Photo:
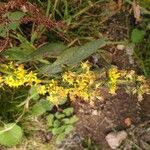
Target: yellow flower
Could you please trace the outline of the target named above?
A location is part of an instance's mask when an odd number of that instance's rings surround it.
[[[109,89],[109,93],[114,95],[115,93],[116,95],[116,91],[117,89],[116,84],[111,84],[113,85],[110,85]]]
[[[55,105],[59,105],[63,100],[67,98],[67,95],[64,90],[60,90],[63,88],[56,88],[56,92],[55,90],[49,91],[49,96],[47,96],[47,99]]]
[[[53,79],[51,80],[50,81],[48,85],[50,89],[51,88],[54,87],[58,85],[58,82]]]
[[[54,104],[55,105],[59,105],[60,101],[58,96],[53,94],[52,94],[48,96],[47,95],[47,100],[48,100]]]
[[[4,80],[2,76],[0,76],[0,88],[4,85],[2,84]]]
[[[26,74],[26,70],[24,70],[24,66],[23,65],[19,65],[17,69],[14,70],[14,74],[15,74],[17,78],[22,79],[20,80],[24,79],[24,78]]]
[[[87,73],[83,73],[77,76],[76,80],[76,84],[77,82],[79,86],[83,85],[84,83],[84,86],[89,86],[94,83],[94,82],[96,78],[96,77],[93,72],[89,71],[88,73],[86,72]]]
[[[81,64],[81,68],[86,71],[89,71],[91,67],[90,63],[87,61],[82,63]]]
[[[24,82],[25,81],[16,79],[12,76],[6,76],[4,80],[5,84],[9,86],[10,87],[18,87],[24,85]]]
[[[2,76],[0,76],[0,84],[4,82],[2,81],[4,81]]]
[[[110,82],[115,83],[116,82],[119,77],[120,79],[121,74],[119,73],[117,68],[115,67],[113,68],[111,68],[108,73],[109,75]]]
[[[28,74],[27,73],[25,77],[26,85],[31,85],[35,84],[35,85],[40,83],[41,81],[41,80],[37,78],[37,74],[35,73],[32,72],[34,71],[30,71]]]
[[[49,83],[47,89],[47,93],[48,91],[49,96],[47,96],[47,99],[53,103],[54,105],[58,105],[60,103],[65,99],[66,99],[68,94],[68,90],[67,90],[63,87],[58,85],[58,82],[52,79]]]
[[[142,75],[137,77],[137,81],[144,83],[146,82],[146,78]]]
[[[24,85],[25,81],[26,70],[25,72],[23,65],[19,65],[16,69],[15,67],[11,62],[8,67],[5,68],[9,70],[10,68],[11,70],[9,71],[13,71],[11,73],[11,75],[6,75],[4,79],[5,84],[11,87],[18,87]]]
[[[84,88],[84,89],[81,87],[77,88],[74,88],[70,89],[69,94],[70,99],[73,101],[77,98],[75,97],[79,97],[85,100],[89,100],[90,96],[90,94],[88,90],[88,88]]]
[[[68,71],[69,72],[65,72],[62,76],[63,81],[69,83],[67,84],[73,85],[74,84],[75,76],[76,76],[75,73]]]
[[[44,95],[47,93],[47,90],[45,85],[38,85],[37,88],[38,93]]]
[[[126,76],[125,79],[133,81],[135,78],[135,71],[133,70],[129,71],[128,71]]]
[[[116,94],[115,93],[117,89],[117,85],[116,87],[119,78],[121,77],[121,74],[119,73],[117,68],[115,67],[113,68],[111,68],[108,73],[109,77],[109,81],[108,82],[109,86],[109,90],[111,91],[108,91],[112,94]]]

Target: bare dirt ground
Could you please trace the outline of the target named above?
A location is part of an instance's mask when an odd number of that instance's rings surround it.
[[[150,131],[148,130],[150,126],[150,108],[149,110],[150,102],[150,96],[145,95],[143,102],[138,102],[136,97],[130,94],[126,94],[124,90],[120,89],[117,91],[117,95],[114,96],[110,95],[105,89],[101,92],[103,93],[104,101],[97,101],[93,107],[80,101],[80,102],[74,104],[74,107],[79,118],[79,122],[76,125],[76,130],[82,137],[91,139],[102,148],[99,149],[106,150],[111,150],[107,143],[105,139],[108,132],[115,131],[126,130],[129,135],[126,141],[120,149],[126,150],[136,149],[145,150],[149,150],[145,145],[150,143]],[[104,35],[111,39],[116,40],[123,40],[128,38],[128,29],[126,19],[127,16],[125,14],[121,14],[116,16],[111,17],[106,23],[105,21],[105,26],[106,30],[104,30]],[[111,54],[112,58],[112,64],[117,65],[121,69],[133,69],[140,72],[136,64],[133,65],[129,63],[128,57],[125,51],[121,51],[117,50],[115,46],[107,47],[107,49]]]

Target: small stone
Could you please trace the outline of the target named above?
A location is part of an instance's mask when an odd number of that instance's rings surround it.
[[[124,50],[125,48],[125,46],[123,45],[117,45],[117,49],[120,50]]]
[[[127,132],[125,131],[120,131],[118,132],[112,132],[108,134],[107,135],[105,138],[111,148],[115,150],[116,149],[120,146],[123,141],[127,138]]]
[[[29,11],[27,10],[26,6],[22,5],[24,6],[21,6],[21,10],[25,13]]]
[[[97,110],[93,110],[92,113],[92,115],[98,115],[98,111]]]
[[[112,114],[112,112],[111,111],[107,111],[107,114]]]

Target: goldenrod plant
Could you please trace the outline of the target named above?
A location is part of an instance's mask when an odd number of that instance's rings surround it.
[[[30,87],[34,86],[37,90],[37,93],[41,95],[46,96],[46,99],[52,103],[57,106],[64,100],[69,96],[71,101],[75,101],[77,97],[78,97],[86,101],[90,101],[96,99],[98,92],[102,85],[98,83],[100,83],[104,82],[99,78],[99,73],[97,73],[91,70],[91,64],[87,61],[82,63],[81,64],[77,71],[67,71],[61,74],[61,77],[58,79],[54,79],[50,78],[48,81],[40,78],[34,71],[29,71],[24,68],[23,64],[18,65],[18,64],[12,62],[8,64],[2,65],[1,70],[2,74],[0,77],[0,84],[2,89],[6,86],[7,86],[11,88],[17,88],[23,86]],[[130,85],[132,88],[133,94],[137,93],[140,98],[145,93],[150,93],[149,85],[148,84],[144,76],[138,76],[133,70],[129,71],[123,70],[118,70],[118,68],[113,66],[107,71],[105,72],[108,72],[108,80],[104,83],[105,87],[108,87],[109,93],[114,94],[116,94],[116,92],[119,87],[119,85],[124,84],[126,88]]]

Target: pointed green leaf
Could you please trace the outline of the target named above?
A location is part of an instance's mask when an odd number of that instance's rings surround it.
[[[35,51],[24,58],[21,62],[33,61],[43,59],[41,58],[50,57],[55,58],[60,55],[61,52],[65,49],[66,49],[66,46],[64,44],[60,43],[49,43],[45,45],[40,47],[41,48],[36,49]]]
[[[13,47],[1,52],[1,55],[5,57],[10,60],[21,60],[25,58],[26,56],[27,55],[31,52],[27,49],[22,49],[19,47],[14,47],[16,46]]]
[[[13,21],[15,20],[19,20],[26,15],[25,14],[25,13],[20,11],[17,11],[13,12],[9,12],[4,15],[8,17],[8,19],[9,19]]]
[[[64,50],[63,52],[52,65],[48,65],[43,67],[43,69],[42,67],[40,71],[41,73],[45,73],[49,75],[50,75],[61,72],[62,70],[63,65],[67,65],[70,66],[80,63],[80,62],[88,57],[94,53],[100,48],[106,45],[107,42],[103,39],[99,39],[99,40],[92,41],[87,43],[84,45],[79,47],[75,47]]]

